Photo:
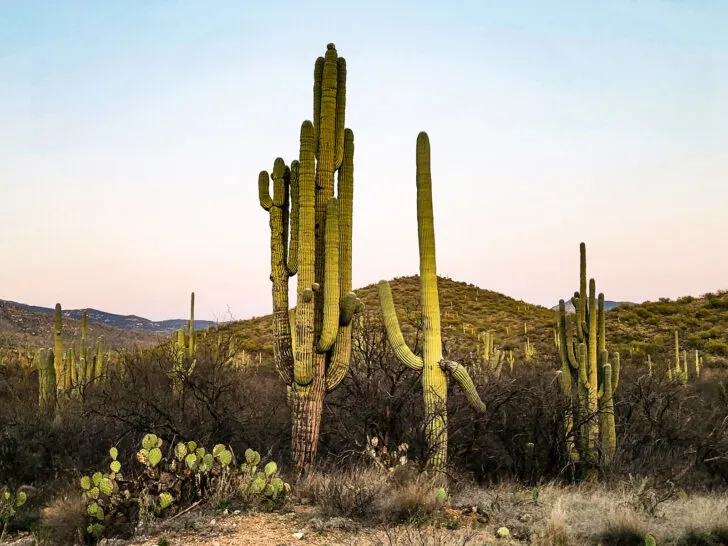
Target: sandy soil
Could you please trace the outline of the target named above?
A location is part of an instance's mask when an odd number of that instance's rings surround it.
[[[291,513],[234,514],[215,516],[190,515],[187,519],[169,523],[153,532],[145,533],[130,541],[109,542],[108,546],[158,546],[160,538],[166,538],[171,546],[245,546],[344,545],[348,546],[429,544],[446,545],[483,544],[485,540],[495,538],[481,526],[466,525],[456,530],[396,526],[371,529],[360,529],[350,520],[335,521],[311,518],[311,508],[298,506]],[[504,545],[510,542],[501,541]]]

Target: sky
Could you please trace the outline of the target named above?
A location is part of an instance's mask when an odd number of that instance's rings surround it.
[[[157,319],[188,316],[189,292],[196,292],[196,318],[214,320],[242,319],[271,313],[269,219],[257,198],[257,173],[272,169],[274,158],[297,159],[300,124],[312,117],[313,62],[332,41],[348,66],[346,122],[355,134],[353,277],[354,288],[418,272],[415,170],[415,139],[422,129],[430,136],[438,274],[549,307],[578,288],[579,242],[587,244],[588,272],[608,300],[641,301],[701,294],[728,287],[728,70],[728,2],[721,0],[578,0],[369,1],[329,2],[190,0],[0,0],[0,298],[44,306],[87,307]]]

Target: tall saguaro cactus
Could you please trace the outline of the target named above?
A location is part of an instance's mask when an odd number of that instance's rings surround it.
[[[316,456],[324,394],[334,389],[347,374],[351,352],[351,322],[355,310],[361,310],[362,304],[351,290],[351,270],[354,142],[352,130],[345,129],[346,61],[338,55],[334,45],[329,43],[325,56],[317,59],[314,72],[314,121],[304,121],[301,127],[299,159],[286,166],[282,158],[275,159],[272,175],[263,170],[259,176],[259,198],[261,206],[269,212],[271,235],[271,269],[275,362],[280,376],[288,386],[292,412],[292,449],[294,462],[300,474],[312,465]],[[289,320],[288,279],[297,274],[297,302],[294,320]],[[273,178],[273,196],[269,190],[269,179]],[[333,194],[337,172],[337,196]]]
[[[60,303],[55,304],[54,325],[54,338],[55,342],[54,355],[54,364],[56,381],[58,390],[64,390],[67,388],[66,377],[66,369],[64,359],[64,351],[62,325],[62,311]]]
[[[420,265],[420,296],[423,330],[423,356],[415,355],[406,344],[399,325],[390,286],[387,281],[380,281],[378,289],[388,340],[401,363],[414,370],[422,372],[422,379],[426,421],[425,431],[430,453],[429,463],[436,468],[444,466],[447,460],[447,372],[455,380],[465,393],[470,406],[483,413],[485,409],[465,368],[456,362],[443,359],[440,320],[439,298],[436,271],[436,261],[430,166],[430,145],[428,135],[422,131],[417,138],[416,160],[417,210]]]
[[[580,289],[572,299],[575,310],[575,338],[568,330],[564,299],[559,301],[559,316],[558,327],[560,339],[559,346],[562,364],[561,377],[562,391],[571,399],[572,407],[569,422],[568,441],[572,460],[585,462],[587,470],[599,465],[599,454],[601,450],[603,464],[609,465],[616,451],[616,438],[613,397],[618,385],[620,366],[619,353],[615,353],[613,366],[610,362],[605,340],[604,294],[596,296],[595,279],[589,279],[589,290],[587,295],[586,254],[585,243],[580,243]]]
[[[87,317],[87,312],[83,311],[82,316],[80,350],[78,368],[78,377],[79,383],[83,383],[92,379],[88,371],[88,345],[87,330],[88,326]]]
[[[195,330],[194,317],[195,295],[192,291],[190,301],[190,318],[188,322],[189,346],[189,353],[194,355],[196,348]]]

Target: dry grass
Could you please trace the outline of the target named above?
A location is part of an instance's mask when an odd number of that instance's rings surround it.
[[[85,505],[81,498],[80,494],[69,486],[67,494],[59,495],[41,510],[40,524],[36,533],[39,544],[72,544],[77,543],[81,535],[81,531],[85,525],[86,511]]]

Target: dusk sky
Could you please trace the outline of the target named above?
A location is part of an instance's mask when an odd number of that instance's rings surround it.
[[[272,169],[274,158],[297,159],[300,122],[312,117],[313,64],[332,41],[348,66],[346,121],[355,134],[353,277],[355,287],[418,272],[414,143],[420,130],[428,131],[431,143],[438,274],[549,307],[578,288],[579,242],[587,244],[588,272],[609,300],[641,301],[701,294],[728,287],[728,2],[722,0],[485,1],[224,1],[0,0],[0,298],[44,306],[87,307],[157,319],[188,316],[189,292],[196,291],[197,318],[225,320],[267,314],[271,311],[268,214],[258,205],[257,172]]]

